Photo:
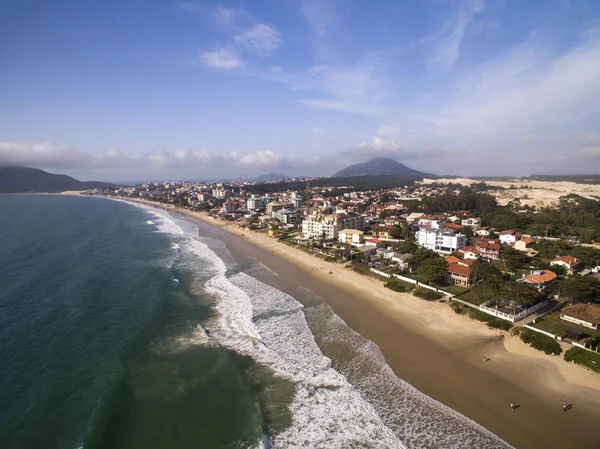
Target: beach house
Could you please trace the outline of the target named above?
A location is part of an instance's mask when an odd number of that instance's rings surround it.
[[[470,287],[473,283],[473,277],[472,268],[464,265],[460,263],[451,263],[447,265],[446,282],[463,287]]]
[[[558,277],[555,273],[549,270],[533,270],[529,275],[525,275],[521,278],[516,281],[521,282],[527,283],[534,286],[539,292],[544,292],[547,288],[549,283],[554,280]]]
[[[561,319],[581,325],[596,330],[600,330],[600,304],[577,304],[566,307],[562,310],[560,316]]]

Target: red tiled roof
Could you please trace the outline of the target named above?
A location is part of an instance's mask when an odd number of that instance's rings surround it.
[[[493,242],[479,242],[477,243],[476,243],[475,247],[481,250],[481,249],[494,250],[499,250],[501,249],[501,245],[497,243]]]
[[[448,264],[458,263],[462,260],[457,257],[452,255],[450,256],[449,256],[445,259]]]
[[[447,271],[451,273],[467,276],[471,276],[472,270],[469,266],[459,265],[458,263],[454,263],[448,265]]]
[[[534,240],[528,237],[526,237],[520,240],[524,242],[527,244],[535,243],[534,242]]]
[[[551,281],[557,278],[557,276],[554,272],[547,270],[539,272],[542,274],[531,274],[523,277],[522,279],[527,281],[533,284],[537,284],[538,283],[543,284]]]

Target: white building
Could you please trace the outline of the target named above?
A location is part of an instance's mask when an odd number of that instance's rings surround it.
[[[340,231],[344,229],[354,229],[361,230],[364,226],[364,217],[360,216],[350,216],[343,214],[336,214],[324,215],[320,214],[305,217],[302,222],[302,232],[304,238],[319,238],[323,237],[327,239],[337,239]]]
[[[455,231],[443,228],[437,229],[426,227],[421,227],[416,233],[416,243],[424,248],[443,253],[451,253],[466,246],[467,243],[465,235],[455,232]]]
[[[247,201],[247,209],[250,211],[254,211],[264,209],[265,205],[264,199],[257,196],[253,194]]]
[[[470,218],[466,218],[461,221],[461,225],[464,227],[471,227],[475,229],[479,228],[481,223],[481,219],[472,217]]]
[[[215,198],[220,199],[225,199],[227,195],[227,191],[224,189],[222,188],[212,189],[212,194]]]
[[[302,207],[303,205],[303,201],[301,195],[300,196],[297,192],[293,192],[291,196],[291,200],[294,207],[294,208],[298,209]]]
[[[515,245],[514,244],[515,242],[520,239],[521,235],[520,234],[513,230],[509,230],[505,231],[502,231],[499,235],[499,239],[501,244]]]
[[[338,238],[340,242],[345,243],[351,244],[356,246],[364,244],[364,232],[360,230],[352,229],[344,229],[339,232]]]

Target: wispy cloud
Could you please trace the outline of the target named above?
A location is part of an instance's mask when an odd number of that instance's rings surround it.
[[[484,0],[458,0],[458,4],[457,11],[441,26],[439,30],[423,40],[427,44],[431,45],[431,53],[427,62],[432,66],[447,70],[453,66],[459,58],[461,46],[469,25],[474,19],[479,14],[484,10]]]
[[[264,24],[256,24],[250,28],[234,36],[234,41],[239,45],[248,51],[256,53],[263,57],[267,56],[277,49],[283,44],[283,40],[277,30],[272,26]]]
[[[267,57],[284,44],[284,40],[279,32],[274,26],[260,22],[254,15],[241,8],[234,9],[228,8],[218,8],[210,13],[214,23],[226,38],[225,42],[220,44],[216,48],[200,52],[200,62],[212,68],[227,70],[238,69],[249,65],[253,57]]]
[[[319,135],[327,135],[327,132],[317,127],[311,129],[312,133]]]
[[[367,142],[361,142],[355,147],[346,150],[343,154],[351,157],[357,160],[364,160],[376,157],[386,157],[401,160],[408,160],[436,158],[441,159],[453,156],[458,156],[463,153],[457,150],[447,150],[439,148],[430,148],[419,150],[406,148],[396,141],[379,137],[373,137],[371,141]]]
[[[334,13],[332,8],[326,0],[303,0],[301,4],[301,11],[304,17],[316,34],[321,37],[327,35],[332,26],[338,22],[338,16]]]
[[[246,62],[240,57],[238,52],[234,49],[225,47],[216,50],[204,52],[200,54],[200,59],[203,64],[212,68],[224,70],[231,70],[240,68],[245,66]]]

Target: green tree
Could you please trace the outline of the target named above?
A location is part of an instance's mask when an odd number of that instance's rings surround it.
[[[475,262],[472,266],[472,271],[474,276],[476,280],[494,278],[501,277],[502,273],[498,268],[488,262],[484,262],[479,260]]]
[[[560,284],[560,296],[565,297],[572,301],[578,301],[585,302],[599,298],[600,298],[600,280],[592,277],[575,276],[564,279]]]
[[[436,258],[430,258],[423,261],[417,270],[417,274],[426,278],[428,281],[433,282],[440,281],[444,279],[446,274],[446,265],[444,260],[438,257]]]
[[[401,239],[404,235],[401,227],[396,225],[394,225],[390,230],[390,237],[393,239]]]
[[[519,251],[511,247],[508,247],[503,250],[501,254],[501,258],[505,265],[507,271],[513,272],[519,269],[526,269],[529,265],[530,259],[526,255]]]

